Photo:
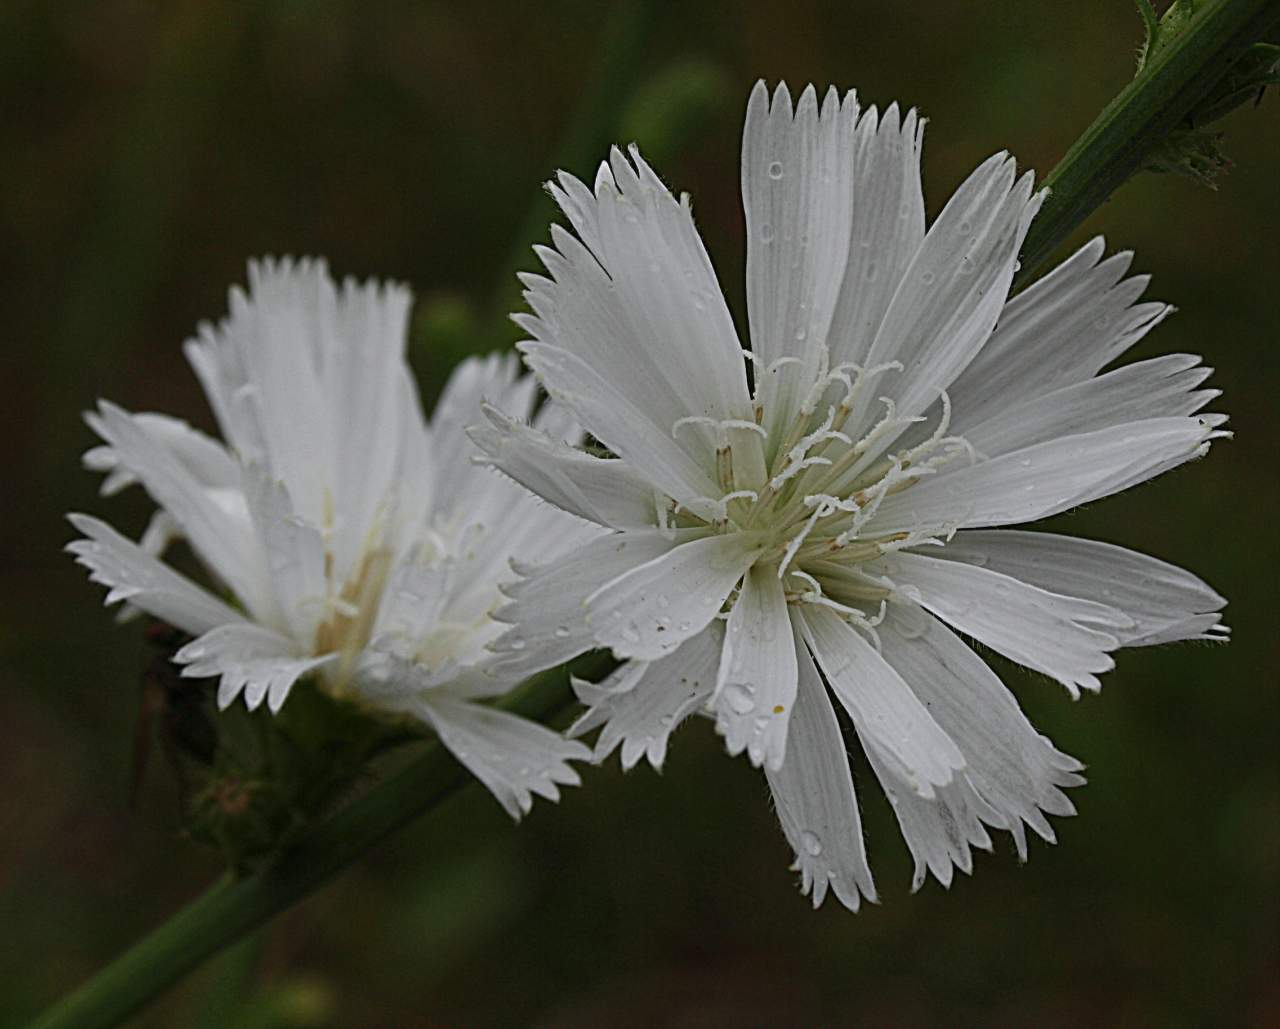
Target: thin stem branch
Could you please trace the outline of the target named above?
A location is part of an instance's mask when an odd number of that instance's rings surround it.
[[[1058,245],[1131,176],[1143,168],[1155,147],[1172,131],[1184,123],[1197,104],[1206,97],[1236,59],[1280,21],[1279,0],[1209,0],[1200,4],[1187,23],[1150,53],[1142,70],[1106,107],[1077,140],[1043,182],[1051,191],[1030,229],[1022,252],[1022,266],[1015,286],[1025,285]]]

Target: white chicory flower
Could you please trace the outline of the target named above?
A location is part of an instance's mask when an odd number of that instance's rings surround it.
[[[490,618],[511,561],[562,553],[599,533],[470,460],[474,451],[463,431],[483,399],[527,419],[537,388],[513,357],[466,360],[451,376],[429,425],[424,421],[405,353],[410,294],[398,284],[334,282],[322,261],[266,261],[249,265],[249,290],[231,289],[229,317],[216,327],[204,324],[185,349],[216,416],[224,443],[164,414],[131,414],[105,401],[87,420],[106,443],[86,453],[86,466],[107,473],[104,494],[139,481],[160,507],[140,546],[87,514],[69,516],[83,537],[67,547],[109,591],[107,602],[124,601],[196,637],[176,654],[186,676],[220,676],[217,703],[281,708],[298,678],[310,674],[321,689],[386,714],[411,716],[427,723],[514,816],[530,808],[533,793],[556,799],[559,785],[580,781],[567,761],[590,756],[586,748],[539,725],[475,701],[503,694],[529,673],[517,660],[497,664],[488,645],[505,627]],[[183,537],[210,576],[212,591],[197,584],[159,560],[173,537]],[[569,420],[549,404],[534,423],[563,440]]]
[[[1223,639],[1222,598],[1195,576],[1150,557],[1101,542],[999,528],[1046,517],[1127,488],[1206,452],[1225,417],[1198,413],[1217,391],[1198,388],[1209,373],[1193,355],[1168,355],[1103,371],[1170,311],[1161,303],[1139,302],[1147,277],[1125,278],[1131,254],[1107,257],[1096,238],[1031,288],[1009,298],[1020,245],[1042,198],[1004,152],[980,164],[927,227],[919,171],[923,123],[914,111],[861,109],[854,96],[805,90],[795,107],[784,84],[771,97],[761,82],[748,101],[742,156],[750,349],[745,354],[685,197],[675,199],[634,147],[601,165],[592,189],[563,172],[549,187],[575,232],[552,226],[552,246],[536,248],[548,275],[525,275],[524,358],[547,388],[610,453],[578,450],[488,409],[488,423],[472,432],[495,466],[554,504],[613,532],[527,573],[497,616],[514,626],[494,647],[527,666],[551,666],[589,648],[609,648],[625,663],[603,684],[576,684],[588,709],[574,731],[600,727],[598,759],[621,744],[623,765],[662,764],[671,730],[694,711],[712,715],[730,750],[763,767],[805,888],[817,906],[830,888],[849,909],[874,896],[847,757],[831,696],[846,710],[914,857],[917,888],[928,870],[947,886],[956,867],[970,871],[972,847],[990,848],[987,826],[1009,831],[1025,857],[1025,824],[1052,842],[1048,815],[1074,812],[1061,788],[1079,784],[1081,765],[1034,730],[1011,694],[960,633],[1079,692],[1096,689],[1117,648],[1185,639]]]

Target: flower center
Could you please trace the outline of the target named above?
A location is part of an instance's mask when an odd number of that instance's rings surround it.
[[[892,584],[860,567],[886,553],[909,546],[940,542],[954,530],[934,525],[883,535],[866,529],[884,499],[902,491],[957,457],[977,458],[972,446],[962,437],[948,434],[951,412],[949,397],[943,391],[938,423],[928,436],[894,451],[888,450],[910,427],[927,420],[923,417],[900,417],[891,398],[879,398],[885,413],[856,438],[845,430],[858,423],[854,415],[867,410],[864,397],[868,386],[888,371],[902,370],[896,362],[867,369],[845,364],[821,373],[774,447],[766,436],[766,453],[771,454],[763,486],[756,490],[734,489],[734,448],[725,441],[717,450],[716,470],[724,494],[714,502],[721,517],[700,520],[720,532],[763,531],[771,541],[758,562],[776,566],[790,603],[815,603],[834,608],[852,621],[873,627],[867,612],[883,604],[892,593]],[[766,423],[766,403],[757,394],[755,429]],[[716,425],[724,439],[741,426],[734,422]]]

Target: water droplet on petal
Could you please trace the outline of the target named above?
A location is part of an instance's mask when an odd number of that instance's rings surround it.
[[[562,639],[567,638],[570,634],[570,630],[568,626],[560,625],[554,631],[554,635],[558,638]]]
[[[767,244],[774,240],[774,230],[770,224],[766,223],[761,226],[760,233],[760,241]]]
[[[816,857],[820,855],[822,851],[822,843],[819,837],[814,833],[808,830],[804,830],[801,835],[801,846],[808,855],[812,857]]]
[[[516,651],[524,650],[526,643],[523,637],[516,636],[509,639],[508,643],[511,650]]]
[[[927,271],[922,274],[921,279],[924,285],[928,286],[934,282],[936,277],[934,273]]]
[[[725,700],[730,709],[740,715],[749,714],[755,707],[755,702],[751,694],[754,684],[746,683],[731,683],[725,686]]]
[[[768,174],[770,178],[776,181],[781,179],[784,174],[784,169],[782,163],[774,160],[768,167]]]

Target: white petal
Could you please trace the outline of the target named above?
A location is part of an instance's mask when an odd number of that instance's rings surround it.
[[[702,630],[721,608],[727,596],[767,543],[744,532],[713,535],[685,543],[661,556],[610,581],[586,598],[587,621],[599,646],[610,647],[619,658],[653,660],[665,655]]]
[[[239,474],[235,463],[221,443],[178,419],[155,413],[138,413],[133,416],[136,425],[151,435],[157,444],[169,450],[197,481],[211,488],[233,488],[238,486]],[[121,465],[115,449],[109,445],[93,448],[84,455],[84,466],[94,471],[109,473],[101,489],[104,496],[112,494],[137,480],[131,471]],[[85,418],[91,428],[106,439],[102,417],[94,412],[87,412]]]
[[[77,562],[90,570],[92,580],[111,588],[105,603],[128,600],[130,604],[191,634],[198,635],[220,625],[243,622],[242,616],[219,599],[171,569],[141,547],[122,536],[104,522],[83,514],[71,514],[68,519],[86,538],[68,544],[66,549],[76,556]]]
[[[877,562],[908,595],[947,622],[1005,656],[1058,680],[1076,697],[1081,688],[1097,691],[1101,686],[1095,674],[1115,667],[1110,652],[1120,646],[1120,633],[1133,628],[1133,621],[1114,607],[1041,589],[990,569],[902,551]]]
[[[723,628],[715,621],[702,632],[688,640],[667,657],[651,662],[629,662],[600,686],[574,682],[580,698],[590,708],[568,731],[575,737],[603,725],[594,749],[594,759],[601,762],[621,744],[621,765],[628,771],[644,756],[656,771],[663,767],[670,734],[709,697],[714,689],[722,644]]]
[[[626,436],[636,434],[636,425],[624,430],[620,423],[648,423],[640,432],[665,437],[710,479],[714,471],[714,438],[696,426],[687,426],[678,442],[670,439],[677,422],[690,417],[743,420],[753,418],[741,349],[714,272],[693,224],[687,201],[677,203],[633,147],[630,162],[615,147],[610,164],[602,167],[593,198],[580,184],[569,192],[555,190],[583,237],[582,241],[555,225],[552,229],[553,248],[535,247],[551,277],[522,276],[533,315],[516,315],[515,320],[543,345],[572,356],[576,362],[534,348],[524,350],[549,391],[577,413],[584,426],[619,455],[628,457]],[[630,411],[617,412],[605,393],[627,398]],[[583,397],[583,382],[599,379]],[[707,488],[697,488],[692,495],[711,495]],[[587,376],[577,361],[591,369]]]
[[[892,104],[880,118],[874,106],[861,115],[855,131],[851,238],[843,282],[831,330],[831,365],[863,363],[896,290],[925,236],[925,216],[920,175],[920,162],[924,123],[913,109],[900,119],[897,104]]]
[[[334,333],[321,369],[333,442],[333,467],[330,473],[334,507],[354,532],[339,534],[341,544],[334,564],[342,571],[356,558],[365,530],[401,476],[401,440],[405,419],[421,423],[416,391],[401,388],[410,375],[405,359],[410,295],[404,286],[373,281],[359,283],[348,277],[337,294],[332,330],[321,321],[312,331],[322,336],[311,345],[322,345],[327,330]],[[316,462],[323,441],[310,440],[309,460]],[[422,474],[420,469],[408,469],[409,474]]]
[[[170,545],[182,536],[180,528],[167,511],[161,508],[154,511],[137,545],[146,554],[156,558],[161,558]],[[125,602],[119,609],[116,616],[116,622],[122,625],[142,613],[141,609]]]
[[[252,609],[269,594],[265,578],[257,563],[257,543],[248,524],[231,515],[171,452],[163,446],[129,414],[104,400],[100,405],[100,431],[113,447],[121,463],[135,474],[153,498],[168,511],[181,528],[184,535],[211,571],[228,584],[241,600]]]
[[[433,509],[439,522],[447,521],[454,511],[474,512],[477,508],[486,507],[487,494],[497,489],[498,479],[490,472],[477,466],[472,458],[480,453],[468,437],[467,429],[480,418],[482,404],[487,401],[519,418],[528,419],[536,392],[536,382],[529,377],[519,377],[519,360],[514,354],[494,354],[484,358],[469,358],[459,363],[450,376],[430,420],[435,484]]]
[[[265,698],[272,713],[279,711],[297,678],[338,659],[336,654],[313,656],[298,654],[294,642],[265,627],[243,623],[216,627],[180,649],[173,660],[185,665],[182,674],[187,677],[221,677],[217,695],[219,709],[225,709],[243,692],[246,705],[250,710],[256,709]]]
[[[476,512],[464,539],[460,538],[452,554],[459,568],[451,583],[445,614],[450,623],[472,625],[472,637],[488,645],[502,630],[491,621],[491,614],[505,602],[500,585],[511,576],[512,564],[534,558],[552,562],[587,545],[591,540],[608,537],[607,530],[584,522],[542,501],[491,469],[483,469],[496,482],[493,505]]]
[[[489,646],[500,658],[496,668],[519,667],[526,675],[555,666],[595,646],[595,635],[587,623],[586,598],[602,586],[672,550],[688,533],[669,538],[655,531],[636,531],[619,533],[591,541],[557,561],[538,568],[521,568],[527,578],[502,588],[512,602],[496,610],[492,617],[513,627]]]
[[[1058,750],[1027,721],[1016,700],[985,661],[938,620],[916,608],[905,610],[895,603],[879,630],[884,658],[895,668],[965,755],[966,769],[951,786],[939,791],[941,807],[930,811],[900,792],[901,806],[895,805],[908,842],[917,858],[917,883],[923,873],[922,858],[945,886],[950,875],[937,860],[945,851],[967,873],[969,860],[962,839],[983,847],[972,816],[1013,833],[1021,857],[1026,857],[1024,822],[1051,843],[1055,836],[1044,814],[1071,815],[1075,810],[1061,788],[1082,784],[1079,762]]]
[[[469,436],[485,453],[490,464],[539,496],[564,510],[595,523],[614,528],[653,527],[658,521],[658,503],[666,503],[649,482],[633,473],[622,460],[601,459],[558,441],[544,433],[514,421],[490,405],[485,405],[482,411],[490,424],[471,426]]]
[[[310,639],[314,634],[328,591],[325,569],[325,546],[320,531],[295,514],[287,490],[281,481],[272,481],[260,466],[249,465],[244,468],[244,493],[252,519],[261,543],[271,586],[277,602],[277,610],[295,639]]]
[[[1015,524],[1052,515],[1122,490],[1205,453],[1211,440],[1225,434],[1215,428],[1221,420],[1211,416],[1150,419],[1049,441],[970,465],[957,462],[886,499],[867,523],[867,533],[884,534],[918,529],[925,526],[979,527]]]
[[[898,674],[859,632],[832,611],[805,604],[800,615],[805,638],[831,688],[870,745],[878,747],[898,777],[924,798],[932,798],[936,786],[946,785],[965,764],[964,756]]]
[[[932,799],[921,798],[897,777],[874,745],[869,746],[863,741],[870,764],[891,804],[900,829],[914,860],[912,891],[919,890],[929,870],[944,887],[949,887],[956,867],[968,874],[972,871],[972,847],[992,850],[991,839],[983,824],[984,817],[999,821],[999,816],[979,797],[962,773],[950,783],[937,789]]]
[[[432,694],[423,696],[415,712],[431,725],[454,757],[483,783],[514,819],[531,810],[534,794],[554,801],[559,799],[558,785],[578,785],[581,779],[568,761],[589,759],[590,751],[580,743],[566,739],[541,725],[500,710]]]
[[[724,736],[729,753],[734,756],[745,750],[756,767],[765,762],[776,771],[784,761],[788,722],[795,702],[797,671],[795,646],[783,584],[772,567],[757,566],[744,577],[741,592],[729,615],[716,688],[715,712],[718,731]]]
[[[899,361],[904,369],[883,379],[879,388],[898,405],[898,415],[907,418],[921,414],[953,382],[990,336],[1012,281],[1018,248],[1042,197],[1031,196],[1032,176],[1028,173],[1015,185],[1013,160],[999,153],[975,170],[954,194],[932,226],[904,274],[867,355],[868,365]],[[859,427],[865,429],[878,414],[869,405]]]
[[[825,348],[849,250],[853,192],[853,127],[858,103],[850,94],[842,105],[835,89],[829,90],[820,108],[814,87],[806,87],[794,111],[786,84],[778,85],[771,105],[764,82],[758,82],[749,99],[743,136],[741,178],[747,234],[747,297],[752,347],[762,371],[782,357],[800,358],[801,366],[763,377],[765,427],[772,436],[785,430],[813,382]]]
[[[650,396],[635,388],[629,390],[612,385],[597,369],[562,347],[527,341],[518,345],[528,364],[553,398],[568,407],[597,438],[654,486],[696,513],[712,513],[705,498],[718,498],[722,493],[709,472],[712,451],[704,445],[706,459],[693,457],[677,442],[672,430],[684,413],[678,413],[669,422]]]
[[[962,532],[938,555],[974,564],[1058,594],[1097,600],[1125,613],[1134,625],[1115,629],[1123,646],[1143,646],[1183,639],[1225,639],[1229,631],[1218,621],[1226,600],[1195,575],[1158,559],[1114,545],[1048,533],[1000,530]]]
[[[230,290],[230,315],[214,330],[204,327],[201,340],[188,343],[188,354],[209,395],[224,436],[244,459],[266,464],[274,476],[285,481],[296,506],[312,523],[322,524],[327,474],[331,468],[334,444],[331,408],[321,381],[322,365],[336,338],[337,294],[324,261],[250,261],[248,295],[237,287]]]
[[[1200,358],[1190,355],[1172,354],[1124,366],[1101,376],[1011,404],[1007,402],[991,418],[963,429],[964,438],[979,452],[990,457],[1064,437],[1148,419],[1192,415],[1218,395],[1219,391],[1195,389],[1212,371],[1198,364]]]
[[[749,418],[750,406],[741,347],[713,267],[694,224],[687,194],[678,203],[632,145],[628,151],[636,173],[617,147],[610,154],[611,181],[598,178],[596,189],[600,250],[596,256],[616,287],[620,312],[633,332],[646,341],[654,362],[685,402],[688,412],[720,418]]]
[[[802,872],[802,892],[812,895],[814,907],[821,905],[829,886],[846,907],[857,912],[862,896],[874,902],[877,898],[867,859],[847,751],[829,698],[807,649],[798,637],[794,641],[798,659],[798,688],[794,711],[789,723],[785,762],[779,770],[764,768],[782,828],[796,855],[796,867]]]
[[[416,548],[402,557],[390,574],[382,597],[373,631],[374,638],[380,640],[380,647],[406,657],[412,654],[435,626],[447,602],[457,570],[457,563],[447,558],[430,559],[421,549]]]
[[[518,377],[518,360],[511,354],[464,361],[451,376],[442,405],[438,406],[431,423],[435,494],[430,501],[429,535],[449,556],[455,565],[444,615],[453,627],[468,627],[456,640],[466,662],[474,661],[501,631],[489,615],[502,601],[498,587],[508,577],[511,560],[548,562],[604,532],[543,501],[482,461],[483,455],[466,433],[479,417],[486,398],[519,417],[528,418],[536,398],[537,385],[532,376]],[[560,431],[571,431],[571,424],[561,424]],[[557,420],[565,423],[562,409]]]
[[[1136,303],[1149,279],[1143,275],[1120,281],[1131,263],[1132,253],[1119,253],[1101,262],[1105,242],[1098,236],[1051,272],[1007,302],[1000,315],[999,324],[978,355],[949,389],[956,409],[955,430],[961,432],[1005,408],[1011,395],[1028,400],[1093,377],[1097,371],[1131,347],[1172,310],[1162,303]]]

